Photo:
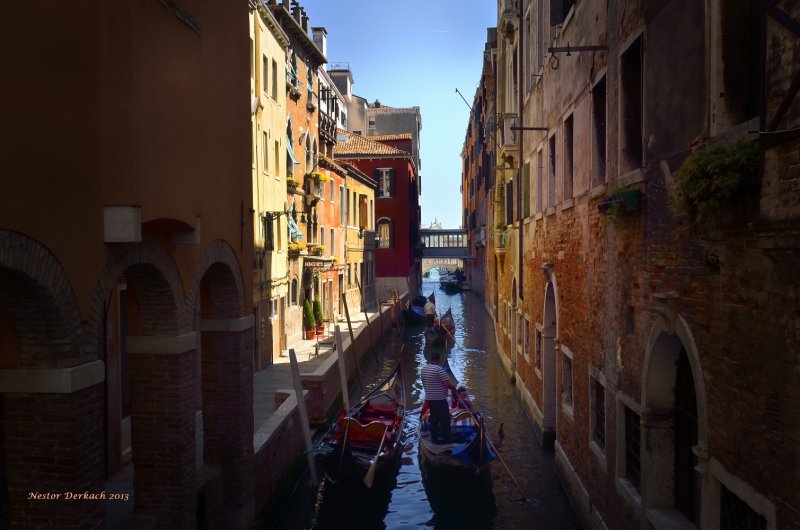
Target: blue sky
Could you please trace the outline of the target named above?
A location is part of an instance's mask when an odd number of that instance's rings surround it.
[[[422,224],[428,224],[436,218],[446,228],[460,227],[462,219],[461,196],[459,192],[461,173],[461,152],[470,110],[454,90],[459,89],[471,104],[480,76],[487,28],[496,24],[496,2],[484,0],[411,0],[400,2],[389,0],[300,0],[308,15],[310,27],[324,26],[328,34],[328,61],[349,63],[354,80],[354,93],[372,102],[376,99],[391,107],[420,106],[422,118],[421,144],[422,174]]]

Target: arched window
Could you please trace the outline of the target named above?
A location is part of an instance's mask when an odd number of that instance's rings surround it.
[[[392,248],[393,244],[393,231],[392,220],[385,218],[380,218],[376,224],[376,237],[378,238],[377,245],[378,248]]]
[[[292,279],[291,284],[290,302],[292,306],[298,305],[298,283],[297,279]]]
[[[287,177],[292,177],[293,175],[294,165],[298,163],[294,155],[293,150],[294,147],[293,142],[293,130],[292,125],[291,118],[287,118],[287,152],[286,157]]]
[[[318,151],[316,138],[314,138],[312,144],[312,167],[315,168],[318,166]]]
[[[306,134],[305,149],[305,153],[306,171],[308,172],[312,171],[313,167],[313,163],[311,141],[310,134]]]

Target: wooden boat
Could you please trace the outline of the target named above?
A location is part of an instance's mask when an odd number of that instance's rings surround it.
[[[431,441],[429,424],[426,415],[420,419],[419,452],[421,462],[432,470],[462,476],[466,478],[490,478],[490,463],[497,458],[480,414],[460,406],[450,410],[451,422],[451,444],[436,444]]]
[[[424,313],[424,307],[427,301],[433,297],[433,293],[431,296],[426,298],[423,294],[408,303],[407,307],[403,309],[403,317],[406,325],[417,326],[425,325],[426,321]]]
[[[347,411],[342,410],[330,428],[323,436],[317,446],[316,460],[320,463],[328,480],[332,482],[363,480],[371,487],[372,478],[365,480],[370,475],[386,476],[392,468],[396,469],[402,449],[402,432],[405,420],[406,399],[399,361],[392,373],[379,385]]]
[[[453,318],[451,309],[449,309],[439,320],[438,324],[426,329],[425,334],[427,344],[431,346],[443,346],[452,347],[455,342],[455,322]]]
[[[452,274],[448,274],[440,277],[440,286],[445,292],[452,293],[461,291],[461,280],[456,275]]]

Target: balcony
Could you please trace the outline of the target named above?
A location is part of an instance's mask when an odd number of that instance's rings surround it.
[[[318,107],[318,97],[310,88],[307,92],[307,99],[306,108],[308,112],[312,113],[316,111]]]
[[[322,197],[322,191],[320,181],[307,175],[304,179],[304,190],[306,194],[306,201],[309,206],[314,206]]]

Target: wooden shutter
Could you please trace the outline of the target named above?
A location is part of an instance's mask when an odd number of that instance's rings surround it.
[[[381,179],[381,171],[378,169],[374,169],[373,172],[373,179],[378,183],[376,196],[379,197],[383,197],[383,191]]]
[[[359,200],[359,226],[365,228],[368,226],[368,212],[367,197],[364,195],[360,195]]]
[[[391,197],[395,197],[395,171],[392,167],[388,170],[389,178],[389,193]]]

